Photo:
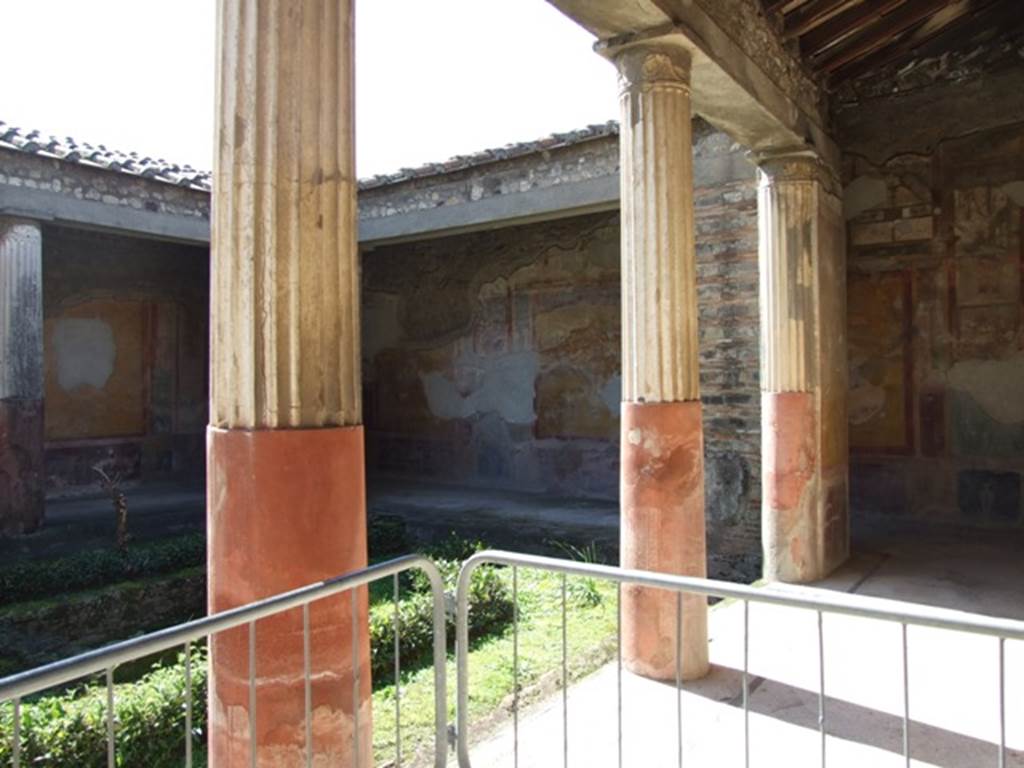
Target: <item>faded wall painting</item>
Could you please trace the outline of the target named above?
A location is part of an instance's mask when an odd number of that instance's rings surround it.
[[[850,370],[849,393],[850,448],[886,452],[905,452],[911,449],[912,433],[909,423],[908,397],[911,384],[908,375],[909,358],[910,278],[906,272],[889,272],[877,274],[850,274],[848,282],[848,306]]]

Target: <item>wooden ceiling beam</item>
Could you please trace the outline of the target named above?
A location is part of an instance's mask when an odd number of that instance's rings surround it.
[[[951,0],[909,0],[890,13],[878,19],[858,33],[850,37],[847,41],[830,52],[822,59],[812,64],[815,69],[825,73],[830,73],[875,51],[911,27],[923,21],[929,16],[948,4]]]
[[[790,4],[793,0],[763,0],[763,4],[766,14],[773,14],[782,10],[786,6]]]
[[[801,53],[807,57],[817,56],[836,43],[865,26],[877,21],[882,15],[900,6],[903,0],[863,0],[858,4],[854,5],[837,14],[824,23],[809,32],[800,39]]]
[[[812,0],[784,16],[784,35],[788,38],[797,37],[806,33],[837,11],[841,10],[843,6],[850,4],[851,0]]]
[[[990,24],[995,24],[1010,20],[1010,3],[1000,3],[1000,0],[965,0],[941,27],[929,29],[927,22],[894,45],[887,46],[834,71],[828,81],[831,88],[870,72],[918,55],[927,47],[932,47],[932,43],[941,45],[951,40],[952,33],[973,21],[977,21],[980,15],[984,14]],[[1013,14],[1019,12],[1014,8]]]

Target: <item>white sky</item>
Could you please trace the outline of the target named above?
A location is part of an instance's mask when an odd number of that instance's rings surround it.
[[[542,0],[357,0],[357,148],[359,176],[368,176],[596,123],[617,117],[614,69],[591,50],[592,37]],[[214,12],[215,0],[0,0],[0,120],[21,127],[206,168],[212,165]]]

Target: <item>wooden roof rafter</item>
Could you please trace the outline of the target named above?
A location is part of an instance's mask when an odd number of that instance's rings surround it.
[[[927,41],[941,40],[956,44],[956,34],[948,34],[976,20],[983,12],[996,8],[1012,9],[1011,23],[1024,25],[1024,16],[1015,5],[1023,0],[762,0],[765,12],[774,16],[784,37],[797,46],[809,70],[818,74],[832,87],[846,80],[866,74],[874,69],[913,55]]]

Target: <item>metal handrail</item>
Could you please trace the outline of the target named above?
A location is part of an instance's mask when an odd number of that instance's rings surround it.
[[[257,620],[324,599],[412,569],[422,570],[429,579],[433,600],[433,656],[435,679],[435,766],[444,767],[447,725],[446,680],[446,624],[444,584],[440,571],[432,561],[420,555],[407,555],[392,560],[209,616],[171,627],[0,679],[0,704],[13,700],[16,705],[25,696],[100,672],[107,672],[108,693],[112,688],[111,670],[123,663],[193,642],[230,629],[250,625]]]
[[[456,677],[457,681],[456,728],[459,768],[470,768],[468,705],[468,624],[470,581],[474,571],[484,565],[512,566],[514,583],[517,568],[524,567],[568,575],[598,578],[622,584],[632,584],[712,597],[738,600],[744,602],[744,680],[745,740],[749,740],[747,671],[748,607],[751,602],[815,611],[818,615],[819,662],[821,678],[819,722],[822,736],[822,765],[825,765],[824,652],[821,617],[826,613],[881,620],[903,625],[904,678],[906,683],[906,625],[915,625],[999,638],[1000,702],[1000,765],[1005,765],[1005,639],[1024,640],[1024,621],[993,617],[887,599],[836,593],[810,595],[701,578],[675,575],[496,550],[486,550],[475,554],[464,563],[459,575],[456,596]],[[904,747],[909,762],[909,715],[905,687],[904,714]],[[567,678],[564,659],[565,637],[563,624],[563,714],[565,718]],[[518,684],[513,694],[514,730],[518,725]],[[514,751],[518,755],[518,737],[516,733]],[[563,579],[563,618],[565,584]]]

